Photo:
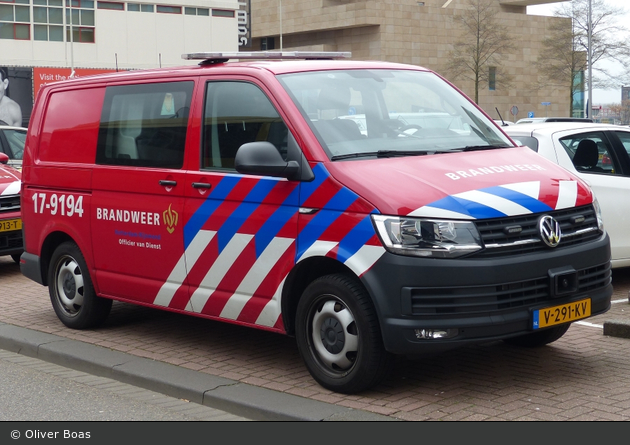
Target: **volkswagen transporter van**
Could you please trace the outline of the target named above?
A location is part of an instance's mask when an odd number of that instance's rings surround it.
[[[49,84],[41,88],[34,106],[24,155],[22,193],[25,248],[20,267],[25,276],[49,288],[52,305],[62,323],[73,329],[93,328],[107,319],[112,299],[294,336],[308,370],[319,384],[338,392],[353,393],[374,386],[385,377],[395,355],[445,351],[463,345],[500,340],[516,345],[539,346],[558,340],[575,321],[608,311],[612,293],[609,243],[594,196],[583,181],[525,147],[516,146],[487,115],[457,89],[431,70],[402,64],[325,59],[349,54],[311,53],[202,53],[183,56],[201,63],[186,67],[107,74]]]

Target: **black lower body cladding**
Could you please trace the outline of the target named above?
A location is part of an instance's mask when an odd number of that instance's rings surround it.
[[[471,258],[454,260],[421,258],[385,253],[362,279],[373,299],[380,321],[385,347],[389,352],[401,354],[417,354],[442,351],[469,344],[509,338],[533,332],[533,314],[535,310],[556,306],[590,298],[591,315],[601,314],[609,310],[612,293],[609,238],[605,235],[596,241],[560,249],[550,249],[542,252],[488,259]],[[554,288],[554,274],[556,270],[569,271],[575,282],[569,292],[557,293]],[[444,338],[427,339],[420,335],[422,331],[434,331],[449,332]]]

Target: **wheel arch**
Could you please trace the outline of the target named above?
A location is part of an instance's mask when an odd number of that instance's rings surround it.
[[[283,287],[281,308],[284,327],[287,335],[295,335],[295,317],[299,300],[307,286],[315,280],[323,276],[336,273],[344,273],[355,277],[360,280],[352,270],[342,263],[334,259],[326,257],[312,257],[302,261],[295,266],[288,276]]]
[[[64,242],[69,241],[76,242],[76,240],[66,232],[56,231],[48,234],[43,243],[41,249],[40,257],[41,275],[44,286],[48,286],[48,270],[51,258],[56,248]],[[83,249],[79,246],[80,249],[83,253]]]

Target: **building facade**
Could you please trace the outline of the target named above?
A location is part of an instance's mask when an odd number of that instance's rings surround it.
[[[6,95],[21,104],[24,127],[28,124],[33,101],[40,86],[44,83],[61,80],[72,76],[94,74],[108,71],[164,67],[199,63],[182,59],[184,53],[215,51],[237,51],[242,38],[239,34],[240,6],[237,0],[182,0],[159,2],[76,0],[0,0],[0,66],[9,80]]]
[[[252,36],[252,50],[264,49],[343,51],[351,51],[354,59],[382,60],[418,65],[434,70],[448,78],[445,68],[449,51],[462,31],[454,17],[470,6],[468,0],[407,0],[385,1],[362,0],[251,0]],[[570,91],[546,87],[534,64],[542,57],[542,40],[549,35],[549,27],[553,21],[566,19],[554,17],[527,15],[527,5],[559,3],[555,0],[495,0],[497,5],[497,22],[507,26],[517,48],[501,63],[513,80],[509,89],[493,88],[491,83],[480,89],[479,104],[491,117],[497,118],[497,108],[505,120],[516,120],[530,116],[571,116]],[[473,98],[474,85],[470,82],[448,79]]]
[[[119,1],[77,0],[0,0],[0,41],[2,49],[0,59],[2,65],[133,69],[180,65],[185,63],[181,57],[182,53],[219,50],[238,51],[237,20],[238,0],[178,0],[174,2],[146,3]]]
[[[450,78],[445,70],[449,52],[462,31],[454,17],[469,6],[469,0],[398,0],[394,1],[350,0],[176,0],[162,3],[129,1],[69,0],[0,0],[0,67],[6,67],[11,81],[6,93],[23,104],[24,125],[28,123],[32,102],[41,84],[70,76],[115,70],[163,67],[197,63],[181,59],[182,53],[218,51],[286,50],[351,51],[354,59],[382,60],[420,65],[437,71],[473,98],[474,85],[470,82]],[[552,0],[496,0],[497,21],[508,28],[517,48],[502,61],[502,67],[512,78],[511,87],[503,88],[496,78],[480,87],[479,104],[491,117],[514,121],[527,116],[569,116],[572,111],[568,91],[546,87],[534,64],[542,57],[542,43],[552,22],[563,18],[527,15],[527,5],[557,2]]]

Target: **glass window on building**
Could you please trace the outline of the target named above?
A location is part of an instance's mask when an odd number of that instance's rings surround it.
[[[489,67],[489,90],[491,91],[495,91],[496,89],[496,74],[497,68],[495,67]]]
[[[79,43],[95,43],[95,18],[94,14],[95,2],[91,0],[66,0],[66,25],[66,40]]]
[[[4,0],[0,0],[0,39],[26,40],[30,40],[30,11],[29,0],[11,0],[11,2]]]
[[[33,0],[33,39],[40,41],[63,41],[63,5],[62,0]]]
[[[275,49],[275,42],[274,37],[262,37],[260,41],[261,45],[260,49],[263,51],[271,50]]]
[[[209,9],[207,8],[201,8],[185,7],[185,15],[209,16]]]
[[[177,14],[181,14],[182,12],[182,8],[177,6],[173,6],[157,5],[156,10],[159,13]]]
[[[97,9],[104,9],[113,10],[124,11],[124,3],[112,2],[102,1],[98,1],[97,4]]]
[[[232,17],[232,19],[235,15],[233,10],[212,9],[212,16],[217,17]]]

